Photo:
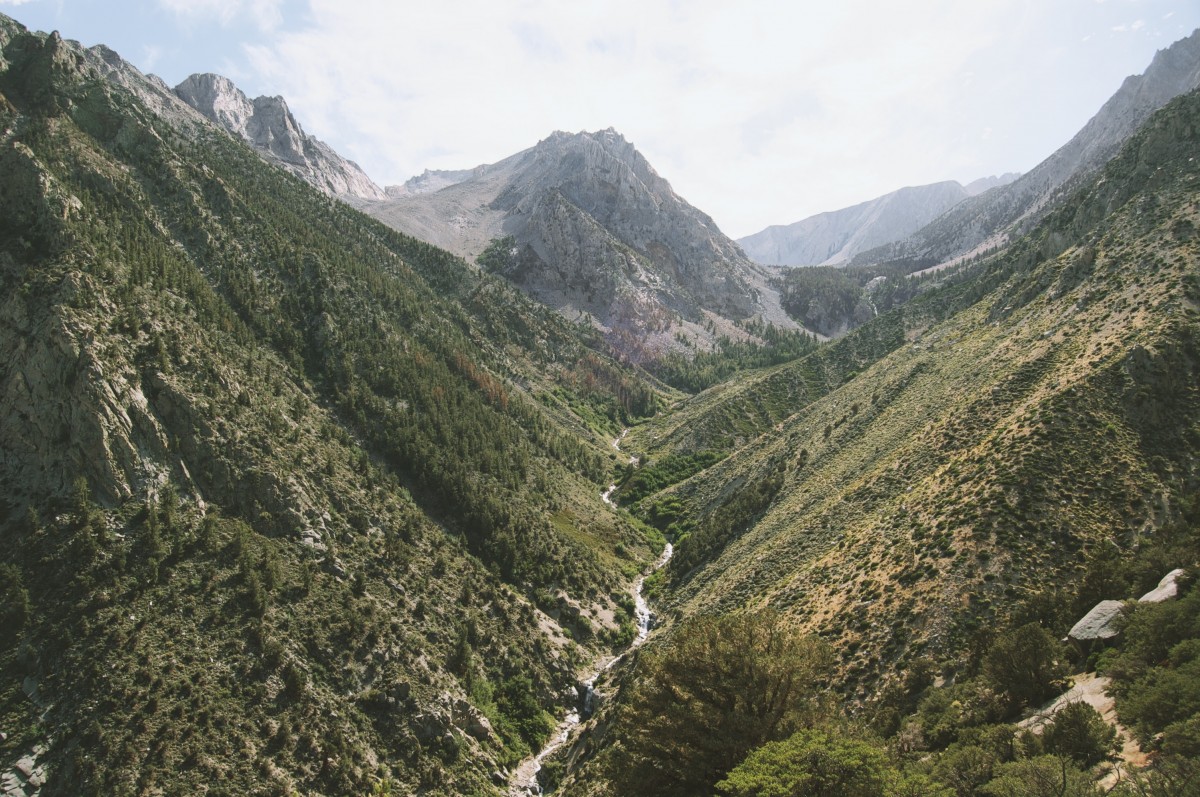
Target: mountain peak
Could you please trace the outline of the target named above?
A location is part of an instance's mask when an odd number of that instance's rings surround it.
[[[653,358],[680,345],[676,334],[710,343],[716,334],[740,335],[732,322],[757,316],[783,327],[795,327],[779,306],[778,293],[735,243],[722,234],[712,219],[677,195],[632,143],[612,127],[600,131],[553,132],[530,148],[497,163],[469,171],[433,173],[411,180],[386,203],[372,203],[367,210],[396,228],[470,258],[479,257],[494,240],[510,235],[516,245],[504,257],[488,258],[491,268],[570,318],[588,318],[607,334],[617,349],[632,359]]]
[[[323,142],[306,134],[281,95],[260,96],[251,101],[229,78],[213,73],[192,74],[174,89],[176,95],[207,118],[249,144],[268,160],[282,166],[329,195],[381,201],[388,196],[354,163],[344,158]]]

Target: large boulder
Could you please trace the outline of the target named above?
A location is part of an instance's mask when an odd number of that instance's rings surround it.
[[[1121,630],[1121,619],[1123,615],[1125,606],[1124,602],[1117,600],[1106,600],[1100,602],[1072,627],[1067,638],[1075,642],[1088,643],[1111,639],[1119,635]]]
[[[1178,594],[1178,587],[1177,580],[1185,572],[1180,567],[1171,571],[1163,577],[1154,589],[1139,598],[1138,603],[1159,603],[1176,598]]]

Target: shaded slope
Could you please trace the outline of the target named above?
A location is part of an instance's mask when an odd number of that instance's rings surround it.
[[[650,552],[638,533],[603,505],[598,494],[612,458],[603,436],[633,413],[652,411],[656,397],[632,375],[585,345],[577,330],[449,254],[396,234],[264,163],[250,150],[191,114],[161,113],[92,69],[87,51],[0,19],[0,280],[0,339],[9,356],[0,368],[0,521],[7,580],[28,597],[28,620],[0,648],[6,759],[48,741],[46,793],[192,792],[219,781],[231,789],[336,794],[367,792],[380,776],[402,791],[455,794],[493,791],[491,772],[519,758],[548,729],[541,711],[572,691],[574,665],[612,637],[627,579]]]

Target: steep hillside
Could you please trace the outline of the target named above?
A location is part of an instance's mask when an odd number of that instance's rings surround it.
[[[617,457],[607,443],[624,422],[655,410],[657,393],[594,347],[580,330],[446,252],[397,234],[274,167],[135,72],[58,38],[34,35],[0,16],[0,346],[0,523],[5,591],[25,608],[0,645],[0,750],[6,763],[32,754],[49,775],[39,794],[238,792],[329,794],[367,793],[381,783],[399,793],[497,794],[498,773],[540,744],[552,725],[546,711],[573,695],[577,665],[633,634],[629,582],[653,551],[643,534],[599,499]]]
[[[1163,109],[1094,182],[1004,255],[987,261],[959,283],[934,291],[802,361],[691,401],[697,406],[637,430],[626,445],[654,459],[666,452],[737,448],[732,455],[669,492],[683,503],[681,532],[691,529],[671,565],[672,602],[684,614],[720,606],[771,604],[794,612],[802,623],[838,641],[848,685],[868,683],[918,651],[962,651],[973,632],[1049,583],[1070,581],[1081,550],[1108,539],[1126,548],[1173,515],[1176,499],[1196,487],[1200,397],[1196,369],[1200,286],[1194,145],[1200,125],[1200,96],[1192,93]],[[724,526],[719,523],[722,506],[756,492],[762,500]],[[743,420],[739,437],[730,437],[731,414]]]
[[[909,271],[934,266],[962,255],[994,248],[1027,230],[1092,177],[1152,113],[1173,98],[1200,87],[1200,30],[1159,52],[1142,75],[1131,76],[1072,139],[1036,167],[1008,185],[963,202],[905,240],[860,253],[853,263],[903,262]]]
[[[792,266],[836,265],[848,262],[859,252],[905,238],[971,195],[963,186],[953,180],[923,186],[907,187],[850,207],[818,214],[791,224],[771,226],[755,234],[738,239],[738,243],[750,258],[759,263]]]
[[[652,359],[680,347],[677,334],[709,347],[720,334],[746,337],[733,323],[758,317],[787,329],[796,327],[779,305],[778,292],[768,281],[770,273],[746,259],[736,244],[722,234],[710,218],[678,197],[630,142],[611,129],[594,133],[555,133],[534,147],[497,163],[443,177],[452,184],[435,191],[415,191],[382,203],[362,203],[368,212],[397,229],[478,261],[570,319],[590,319],[622,354],[635,361]]]
[[[1090,561],[1130,558],[1191,505],[1200,485],[1200,211],[1195,143],[1200,132],[1200,94],[1192,92],[1159,111],[1096,178],[1005,252],[801,361],[692,398],[674,414],[636,428],[624,444],[672,485],[646,496],[635,478],[625,486],[635,512],[676,538],[676,552],[657,590],[669,624],[646,667],[670,659],[675,629],[706,628],[701,618],[740,612],[755,618],[782,611],[798,629],[828,641],[835,658],[826,684],[861,714],[887,695],[920,694],[939,671],[948,683],[973,676],[1002,631],[1033,620],[1039,640],[1060,638]],[[630,753],[639,731],[621,723],[646,712],[621,705],[633,695],[655,694],[641,661],[607,687],[617,696],[554,772],[569,794],[612,794],[610,779],[642,762]],[[982,686],[984,698],[941,689],[921,711],[972,712],[999,692]],[[923,714],[909,732],[933,734]],[[901,759],[908,737],[896,740],[891,753]],[[1007,716],[998,711],[972,723],[997,722]],[[972,795],[990,773],[958,792]],[[938,777],[961,772],[950,762]],[[672,721],[687,728],[686,709]],[[697,700],[720,700],[715,689]]]

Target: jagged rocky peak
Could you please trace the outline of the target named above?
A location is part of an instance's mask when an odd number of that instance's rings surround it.
[[[735,243],[722,234],[711,217],[681,199],[631,142],[611,127],[602,131],[574,133],[555,132],[529,151],[529,160],[518,179],[511,181],[492,206],[520,215],[533,214],[550,190],[558,193],[621,241],[646,254],[654,262],[680,276],[705,270],[720,262],[723,270],[730,264],[747,260]]]
[[[717,334],[741,335],[734,323],[754,316],[786,328],[796,327],[780,306],[779,295],[767,272],[749,261],[739,247],[719,230],[713,219],[682,199],[629,140],[611,128],[594,132],[555,132],[531,147],[494,164],[456,172],[427,172],[393,191],[388,202],[367,204],[365,210],[397,229],[470,258],[479,258],[492,243],[511,236],[516,246],[502,256],[488,256],[486,266],[573,320],[587,318],[608,335],[618,350],[633,359],[657,356],[679,345],[679,336],[708,346]]]
[[[175,87],[175,94],[212,121],[230,131],[238,134],[249,141],[248,124],[254,113],[254,106],[240,89],[231,81],[223,76],[211,73],[192,75]]]
[[[251,100],[229,79],[217,74],[205,73],[190,76],[175,88],[176,95],[213,122],[250,144],[267,160],[283,167],[330,195],[368,200],[383,200],[388,195],[368,177],[357,164],[344,158],[322,141],[306,134],[281,96],[261,96]]]
[[[997,187],[1007,185],[1020,178],[1021,172],[1008,172],[1000,175],[994,175],[977,179],[965,185],[964,188],[969,196],[975,196]]]
[[[569,197],[589,213],[600,220],[596,213],[605,216],[620,205],[623,214],[631,210],[623,204],[631,200],[648,210],[658,210],[662,201],[681,202],[667,181],[661,178],[635,146],[611,127],[603,131],[571,133],[556,131],[531,149],[532,161],[528,176],[547,184],[552,183],[565,190]],[[529,181],[520,181],[511,187],[513,194],[526,188]],[[711,219],[698,213],[710,223]]]

